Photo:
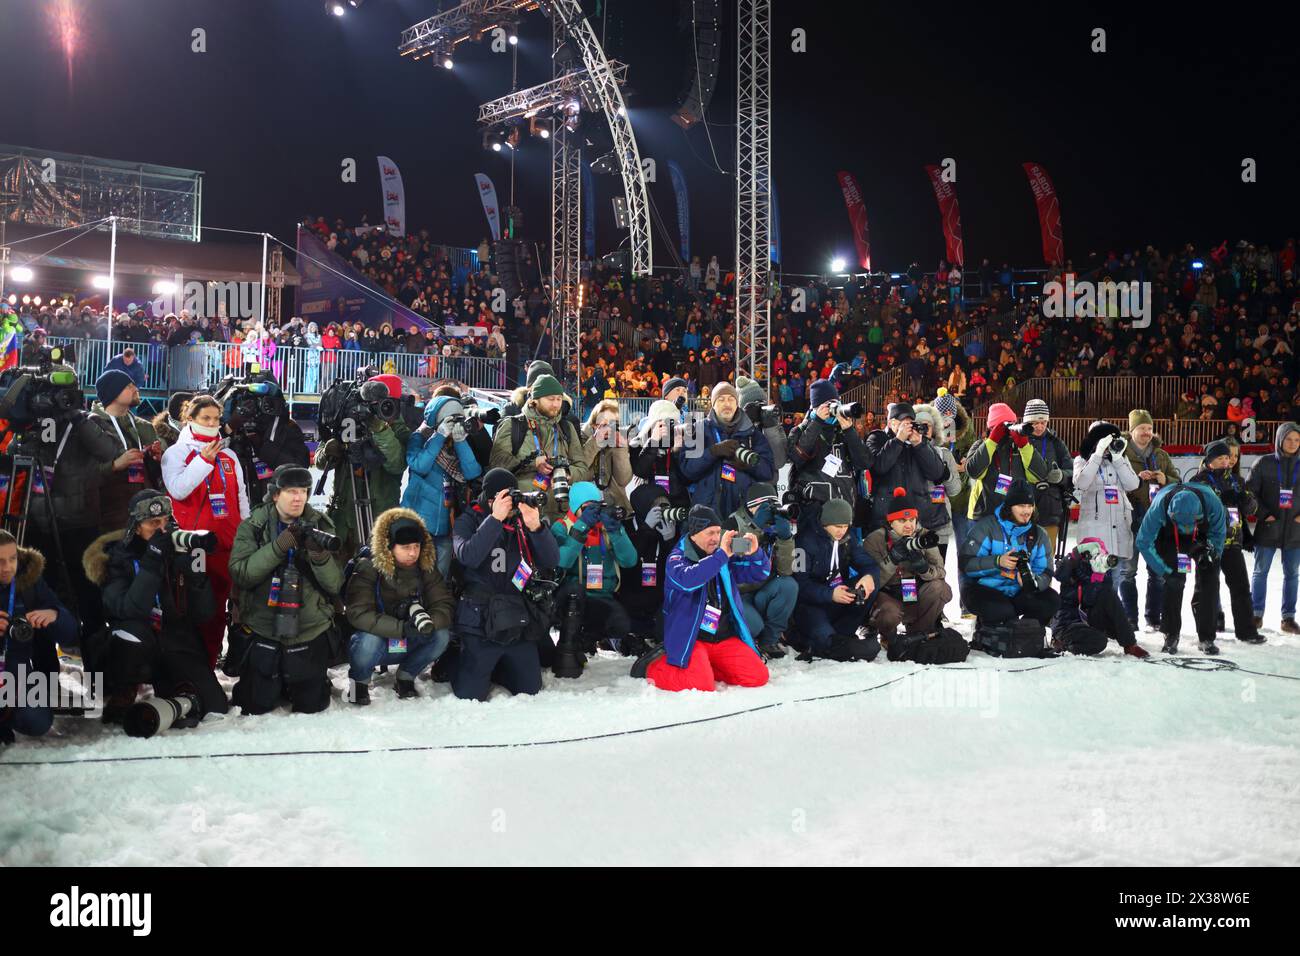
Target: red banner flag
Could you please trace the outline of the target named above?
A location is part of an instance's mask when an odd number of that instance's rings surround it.
[[[943,180],[941,166],[929,165],[924,168],[929,175],[940,211],[946,246],[947,261],[958,266],[964,266],[964,253],[959,208],[954,185]]]
[[[1058,199],[1052,182],[1046,171],[1036,163],[1023,163],[1023,167],[1026,173],[1037,207],[1039,217],[1044,258],[1047,265],[1064,264],[1063,236]]]
[[[836,174],[842,191],[850,220],[861,268],[870,272],[870,248],[866,209],[861,197],[860,191],[853,177],[846,172],[840,171]]]

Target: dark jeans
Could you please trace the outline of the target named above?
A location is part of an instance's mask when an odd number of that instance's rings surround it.
[[[1022,617],[1035,619],[1046,626],[1059,607],[1060,595],[1052,589],[1031,592],[1021,589],[1012,596],[978,583],[970,582],[962,586],[961,591],[968,609],[975,614],[978,622],[986,624],[1002,624]]]
[[[110,625],[103,650],[106,690],[110,694],[129,690],[139,684],[151,684],[157,697],[169,697],[185,689],[199,696],[205,713],[227,713],[229,702],[209,663],[208,652],[198,631],[174,626],[156,632],[151,628],[127,629]]]
[[[1138,604],[1136,578],[1140,557],[1136,554],[1130,558],[1120,559],[1118,572],[1114,577],[1126,613],[1130,621],[1136,629],[1138,621]],[[1163,607],[1164,579],[1148,566],[1144,613],[1147,622],[1155,624],[1160,623]]]

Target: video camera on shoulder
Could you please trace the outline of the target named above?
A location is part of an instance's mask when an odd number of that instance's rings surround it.
[[[747,418],[759,428],[764,429],[780,426],[781,422],[779,413],[775,405],[766,405],[756,401],[743,406],[743,410]]]
[[[32,365],[10,369],[0,375],[0,390],[9,408],[6,418],[14,428],[20,430],[29,428],[40,420],[50,418],[61,421],[83,408],[84,400],[75,370],[62,362],[63,354],[59,347],[46,345],[39,349],[36,362]],[[9,391],[16,388],[20,391],[10,397]]]
[[[391,397],[384,382],[367,380],[368,369],[362,369],[353,381],[338,381],[327,389],[320,401],[318,427],[325,438],[337,437],[349,441],[362,441],[369,436],[370,429],[375,421],[391,423],[399,418],[401,411],[400,401]]]

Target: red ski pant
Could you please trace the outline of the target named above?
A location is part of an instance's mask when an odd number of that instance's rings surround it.
[[[206,568],[215,603],[215,609],[213,617],[199,627],[208,655],[210,666],[215,667],[226,634],[227,612],[227,605],[232,588],[232,582],[229,571],[230,551],[220,550],[206,556]]]
[[[657,688],[670,691],[693,690],[714,691],[717,682],[741,686],[756,687],[766,684],[769,678],[768,669],[760,656],[739,638],[730,638],[717,643],[709,643],[697,640],[687,666],[682,668],[671,665],[665,657],[659,657],[649,665],[646,676]]]

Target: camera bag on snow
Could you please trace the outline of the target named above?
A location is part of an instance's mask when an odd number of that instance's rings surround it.
[[[1055,652],[1049,649],[1046,643],[1046,630],[1040,622],[1031,618],[1011,621],[1000,624],[980,624],[974,632],[971,648],[983,651],[992,656],[1008,658],[1033,657],[1038,658],[1056,656]]]

